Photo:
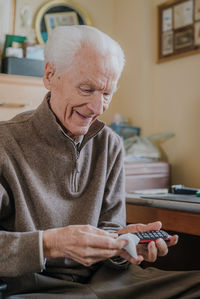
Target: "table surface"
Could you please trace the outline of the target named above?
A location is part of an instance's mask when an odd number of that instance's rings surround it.
[[[174,201],[163,199],[143,198],[137,194],[126,194],[127,223],[147,223],[159,220],[162,222],[164,229],[173,231],[178,232],[196,235],[200,236],[200,198],[198,203],[184,202]]]

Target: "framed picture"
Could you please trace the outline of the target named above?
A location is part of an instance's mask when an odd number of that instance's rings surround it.
[[[15,8],[16,0],[10,0],[4,1],[6,0],[0,0],[0,58],[2,57],[6,34],[13,34],[14,32],[14,24],[15,12]]]
[[[47,2],[41,7],[40,7],[35,17],[35,31],[37,39],[39,43],[43,44],[48,40],[48,36],[55,27],[60,26],[66,26],[75,24],[84,25],[92,25],[91,20],[87,13],[82,7],[70,0],[52,0]]]
[[[162,19],[163,32],[167,31],[172,29],[172,8],[168,8],[170,9],[163,10],[163,21]]]
[[[186,29],[188,30],[179,31],[181,32],[176,32],[174,38],[174,46],[175,50],[190,47],[193,45],[193,30],[191,29]]]
[[[195,21],[196,21],[200,20],[200,0],[195,0]]]
[[[200,22],[196,22],[195,25],[195,31],[194,38],[194,42],[196,46],[200,46]]]
[[[193,23],[193,0],[188,0],[190,1],[186,1],[180,4],[174,5],[174,29],[176,29],[181,28],[185,26],[190,25]]]
[[[200,24],[200,0],[171,0],[166,2],[165,2],[157,7],[158,14],[158,53],[157,62],[162,62],[192,54],[200,53]]]
[[[51,34],[52,30],[58,26],[76,25],[79,24],[77,14],[76,12],[62,12],[58,13],[49,14],[51,13],[49,13],[44,16],[48,35],[49,34]]]
[[[168,55],[173,53],[173,32],[171,31],[167,31],[169,32],[164,32],[162,38],[163,38],[162,43],[162,55]]]
[[[15,8],[16,0],[0,0],[0,38],[1,38],[6,34],[13,34],[14,30],[14,26]]]

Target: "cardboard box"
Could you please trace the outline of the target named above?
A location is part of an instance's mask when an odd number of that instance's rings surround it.
[[[170,167],[168,163],[166,162],[127,162],[129,163],[125,163],[126,183],[126,192],[128,193],[132,193],[135,191],[139,190],[156,189],[169,188],[170,184]]]

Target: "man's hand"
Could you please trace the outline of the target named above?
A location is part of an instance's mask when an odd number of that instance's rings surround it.
[[[144,260],[150,262],[154,262],[157,258],[157,256],[165,256],[168,252],[168,247],[175,245],[178,241],[178,237],[178,235],[171,236],[170,241],[166,243],[163,239],[159,239],[155,241],[151,241],[148,245],[138,244],[137,247],[138,258],[136,259],[130,256],[128,252],[124,250],[121,252],[120,256],[132,263],[137,264],[141,263]],[[132,224],[127,226],[119,231],[118,230],[118,234],[126,233],[145,232],[153,230],[160,230],[162,226],[161,222],[157,220],[157,222],[150,223],[146,225],[142,224]]]
[[[111,257],[119,255],[123,248],[128,242],[127,240],[123,240],[117,239],[118,234],[113,234],[100,229],[94,227],[90,225],[71,225],[63,228],[50,229],[43,232],[43,248],[45,257],[63,257],[70,258],[86,266],[89,266],[100,261],[105,260]]]

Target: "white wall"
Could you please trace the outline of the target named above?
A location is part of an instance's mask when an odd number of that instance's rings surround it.
[[[120,88],[114,110],[122,111],[127,118],[132,121],[132,124],[141,126],[143,136],[154,133],[170,131],[174,133],[175,137],[165,142],[162,146],[163,150],[172,166],[172,183],[181,183],[190,186],[200,187],[200,136],[199,132],[200,124],[200,54],[186,57],[159,64],[156,63],[156,46],[157,42],[156,29],[156,6],[165,1],[157,0],[117,0],[116,27],[116,33],[119,41],[125,49],[127,56],[127,65],[120,84]]]
[[[75,0],[74,3],[76,3],[80,5],[83,9],[87,11],[88,15],[90,16],[95,27],[96,27],[112,35],[113,33],[114,16],[115,8],[114,10],[115,0]],[[22,9],[25,5],[28,5],[31,9],[34,17],[38,9],[43,5],[43,4],[49,2],[46,0],[16,0],[17,5],[16,6],[16,15],[17,17],[15,23],[15,34],[19,34],[23,33],[24,29],[22,26],[20,18],[20,13]],[[34,18],[33,19],[33,26],[34,24]]]

